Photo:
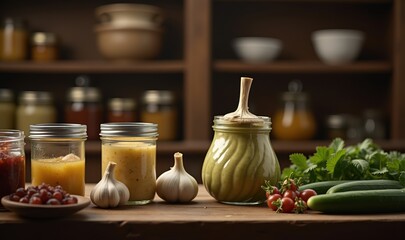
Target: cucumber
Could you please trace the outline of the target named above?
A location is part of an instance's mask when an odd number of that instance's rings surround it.
[[[401,212],[405,212],[405,189],[384,189],[382,190],[366,190],[342,192],[331,194],[326,194],[314,196],[308,199],[307,205],[310,209],[327,213],[340,213],[344,214],[355,213],[378,213]]]
[[[389,189],[401,189],[405,187],[400,184],[400,182],[393,180],[359,180],[357,181],[353,181],[339,184],[330,188],[327,192],[327,194],[331,194],[333,193],[350,191],[361,190],[368,190]]]
[[[316,191],[318,195],[319,194],[324,194],[332,187],[339,184],[347,182],[350,182],[350,180],[337,180],[333,181],[328,181],[316,182],[303,185],[299,187],[299,191],[301,191],[307,189],[312,189]]]

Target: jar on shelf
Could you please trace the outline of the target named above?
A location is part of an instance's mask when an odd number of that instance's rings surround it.
[[[142,105],[141,114],[140,118],[142,122],[149,122],[158,124],[159,128],[159,140],[175,140],[178,136],[178,108],[176,102],[175,94],[171,91],[163,90],[149,90],[143,93],[142,100]]]
[[[273,131],[275,138],[283,140],[307,140],[311,139],[315,136],[317,128],[315,118],[309,104],[309,94],[302,92],[302,83],[299,81],[291,81],[288,86],[289,91],[282,93],[279,106],[273,118]]]
[[[53,123],[55,124],[37,124],[31,125],[29,138],[31,145],[31,181],[33,185],[39,185],[43,182],[54,186],[59,185],[69,193],[84,196],[85,190],[85,141],[87,136],[86,131],[86,126],[79,124]]]
[[[13,129],[14,127],[14,122],[16,107],[14,101],[14,94],[12,90],[8,89],[0,89],[0,129]]]
[[[143,205],[152,201],[155,196],[156,188],[156,144],[158,133],[158,125],[151,123],[127,123],[107,123],[101,124],[101,130],[100,134],[102,143],[101,150],[102,166],[101,173],[103,174],[109,162],[113,162],[117,163],[115,170],[115,175],[116,179],[124,183],[128,188],[130,192],[129,205]]]
[[[385,121],[383,113],[379,110],[375,109],[368,109],[363,112],[363,124],[364,134],[366,138],[378,139],[382,139],[386,138],[386,128]]]
[[[0,60],[5,61],[18,61],[25,60],[27,56],[28,40],[28,32],[24,20],[9,18],[4,19],[0,28]]]
[[[136,102],[134,99],[130,98],[113,98],[108,100],[108,113],[107,118],[108,122],[134,122],[136,119]]]
[[[19,99],[19,103],[17,108],[16,117],[16,129],[23,130],[26,135],[29,131],[30,125],[34,124],[45,123],[52,123],[56,122],[56,110],[54,105],[53,98],[50,92],[42,91],[25,91],[20,93]]]
[[[68,123],[77,123],[87,125],[87,132],[89,140],[94,140],[99,139],[100,123],[101,125],[103,114],[103,110],[101,100],[101,93],[99,89],[94,87],[82,86],[84,87],[74,87],[69,90],[67,96],[67,101],[65,109],[65,121]]]
[[[332,139],[339,138],[346,139],[348,130],[349,128],[349,122],[348,115],[344,114],[334,114],[326,117],[326,136],[328,139]]]
[[[31,45],[31,56],[32,60],[37,61],[52,61],[57,59],[58,57],[58,50],[57,37],[55,33],[47,32],[36,32],[32,34]]]
[[[14,192],[19,188],[25,188],[25,175],[26,173],[25,168],[24,133],[19,130],[0,130],[0,199]],[[0,209],[2,206],[0,202]]]

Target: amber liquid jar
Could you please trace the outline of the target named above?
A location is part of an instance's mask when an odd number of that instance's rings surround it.
[[[136,107],[136,101],[130,98],[113,98],[108,101],[108,114],[107,118],[108,122],[134,122],[136,119],[136,113],[135,111]]]
[[[27,56],[28,34],[27,29],[23,21],[18,19],[6,18],[2,23],[0,30],[0,60],[5,61],[18,61],[25,60]]]
[[[31,46],[31,56],[32,60],[41,62],[44,61],[52,61],[57,59],[58,57],[57,38],[55,34],[54,33],[44,32],[37,32],[32,35]]]
[[[174,93],[170,91],[165,91],[149,90],[144,93],[142,99],[141,122],[148,122],[158,124],[158,128],[159,140],[175,140],[178,136],[178,110]]]
[[[65,108],[65,121],[68,123],[77,123],[87,125],[87,134],[89,140],[98,140],[99,138],[100,125],[102,121],[103,112],[101,102],[101,94],[98,88],[90,87],[72,87],[68,93],[67,98],[67,104]]]
[[[14,128],[14,122],[16,107],[14,101],[14,93],[9,89],[0,89],[0,129],[10,129]]]

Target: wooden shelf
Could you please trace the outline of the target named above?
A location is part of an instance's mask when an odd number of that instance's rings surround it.
[[[0,63],[0,72],[4,73],[8,72],[19,73],[75,73],[79,72],[88,73],[180,73],[184,71],[184,64],[182,60],[164,60],[144,61],[122,62],[99,61],[71,60],[67,60],[65,61],[58,61],[46,63],[37,63],[29,61],[10,63]]]
[[[327,65],[320,62],[312,61],[277,61],[260,64],[254,64],[236,60],[218,60],[214,62],[214,69],[219,72],[246,72],[279,73],[354,73],[390,73],[392,69],[392,65],[386,61],[359,61],[351,64],[339,65],[337,66]]]

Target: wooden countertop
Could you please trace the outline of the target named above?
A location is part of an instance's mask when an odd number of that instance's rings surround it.
[[[200,184],[198,196],[191,204],[169,204],[156,197],[153,203],[142,206],[129,206],[112,209],[100,209],[91,204],[88,208],[66,218],[47,220],[37,220],[20,218],[11,212],[0,212],[0,233],[6,233],[14,239],[44,239],[48,237],[54,239],[185,239],[276,239],[290,239],[294,238],[303,239],[354,239],[379,239],[383,237],[394,236],[398,239],[405,239],[405,213],[369,215],[329,215],[311,211],[306,214],[278,214],[269,209],[265,204],[258,206],[234,206],[217,203],[208,193]],[[94,185],[88,184],[85,191],[87,196]]]

